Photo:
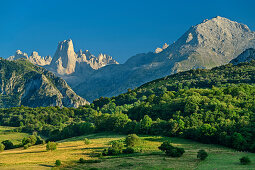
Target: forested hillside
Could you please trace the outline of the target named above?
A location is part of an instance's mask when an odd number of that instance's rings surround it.
[[[95,132],[110,131],[127,134],[133,133],[142,134],[150,134],[170,136],[177,136],[188,138],[206,143],[215,143],[242,150],[255,152],[255,87],[254,89],[255,61],[248,63],[242,63],[235,66],[230,64],[209,70],[202,69],[192,70],[165,77],[145,84],[140,87],[115,97],[109,98],[102,97],[96,100],[90,105],[80,107],[76,109],[72,108],[46,107],[36,108],[20,107],[0,110],[0,125],[19,126],[21,131],[37,131],[49,137],[50,140],[57,140],[66,138]]]

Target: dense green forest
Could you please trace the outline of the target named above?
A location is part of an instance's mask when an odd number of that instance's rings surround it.
[[[240,150],[255,152],[255,84],[255,61],[248,63],[242,63],[235,66],[231,64],[211,69],[212,70],[200,69],[192,70],[168,76],[145,84],[140,87],[133,90],[129,89],[128,92],[112,98],[102,97],[96,100],[91,104],[76,109],[72,108],[46,107],[30,108],[24,106],[6,109],[0,109],[0,125],[13,126],[19,127],[20,131],[31,132],[36,131],[52,140],[58,140],[66,138],[95,132],[112,131],[119,133],[129,134],[133,133],[140,134],[147,134],[171,136],[178,136],[206,143],[214,143],[223,145]]]

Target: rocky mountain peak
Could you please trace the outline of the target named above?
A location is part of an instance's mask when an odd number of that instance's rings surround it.
[[[75,70],[76,63],[77,59],[77,56],[75,52],[74,53],[74,48],[73,43],[71,39],[67,40],[65,40],[61,42],[58,43],[58,46],[54,56],[50,65],[55,71],[56,69],[59,74],[70,74],[74,72]]]

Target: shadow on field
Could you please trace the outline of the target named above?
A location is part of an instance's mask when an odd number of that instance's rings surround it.
[[[48,167],[50,167],[51,168],[55,166],[44,164],[39,164],[39,166]]]
[[[16,155],[21,154],[28,154],[37,153],[48,152],[46,151],[34,151],[32,152],[27,152],[13,153],[6,153],[6,155],[9,154],[18,154]]]
[[[167,140],[170,140],[164,137],[147,137],[149,138],[144,138],[144,140],[155,142],[163,142]]]

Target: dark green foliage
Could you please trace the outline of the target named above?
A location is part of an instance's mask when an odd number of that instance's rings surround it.
[[[2,143],[5,147],[5,150],[11,149],[15,148],[14,147],[13,143],[9,140],[4,140],[6,141],[2,141]]]
[[[95,132],[101,132],[110,131],[127,134],[146,134],[172,136],[178,136],[206,143],[212,143],[219,144],[234,148],[238,150],[255,152],[255,101],[255,62],[245,63],[234,66],[230,64],[209,70],[201,69],[192,70],[168,76],[145,84],[140,87],[115,97],[109,98],[100,98],[96,100],[89,106],[80,107],[76,109],[72,108],[47,107],[31,108],[22,106],[16,108],[0,109],[0,125],[19,126],[22,131],[29,132],[38,131],[38,133],[48,136],[50,141],[54,141]]]
[[[249,157],[245,156],[241,158],[240,157],[240,162],[242,165],[246,165],[251,163],[251,161]]]
[[[135,149],[131,147],[127,147],[126,149],[123,149],[123,153],[128,154],[130,154],[135,153]]]
[[[85,145],[87,145],[91,143],[91,141],[87,138],[85,138],[84,141]]]
[[[49,141],[46,146],[46,150],[48,151],[52,151],[57,149],[57,143],[53,142],[51,142]]]
[[[103,161],[101,160],[96,159],[98,160],[90,160],[92,159],[88,160],[83,159],[85,158],[80,158],[78,162],[81,163],[99,163]]]
[[[119,141],[113,141],[112,144],[112,146],[107,149],[103,149],[105,150],[101,153],[105,156],[108,155],[117,155],[122,153],[124,148],[124,146],[123,142]]]
[[[31,135],[31,136],[23,138],[22,143],[24,145],[25,145],[29,143],[32,145],[36,144],[37,140],[37,137],[35,135]]]
[[[125,143],[127,147],[132,147],[138,145],[140,142],[140,138],[135,134],[129,134],[125,139]]]
[[[205,150],[201,149],[203,150],[199,150],[197,154],[197,158],[201,160],[205,160],[208,156],[208,154]]]
[[[0,144],[0,152],[4,151],[5,147],[5,145],[1,143]]]
[[[56,160],[55,164],[56,166],[60,166],[61,165],[61,161],[60,160]]]
[[[180,148],[172,146],[170,142],[168,141],[166,141],[162,143],[160,147],[159,145],[159,149],[165,152],[167,156],[176,157],[181,157],[185,152],[183,148]]]

